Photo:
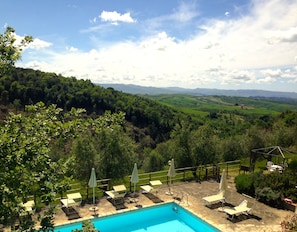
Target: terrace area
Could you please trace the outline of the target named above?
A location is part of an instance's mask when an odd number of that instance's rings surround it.
[[[218,228],[220,231],[249,231],[249,230],[262,232],[265,231],[281,231],[280,223],[286,216],[294,212],[272,208],[253,199],[247,197],[236,192],[233,184],[233,180],[229,178],[229,183],[231,194],[227,200],[228,206],[231,205],[237,205],[244,199],[254,202],[251,216],[242,215],[232,221],[228,220],[226,214],[221,211],[221,205],[216,205],[212,208],[207,207],[202,199],[205,196],[217,193],[219,183],[215,181],[191,182],[179,183],[172,185],[173,196],[165,194],[169,191],[167,186],[161,187],[156,195],[157,198],[164,202],[175,201],[199,217]],[[62,209],[58,209],[55,218],[55,224],[59,225],[106,215],[118,213],[127,210],[137,210],[139,206],[146,207],[156,204],[156,199],[150,199],[145,194],[139,193],[137,198],[126,197],[123,209],[118,209],[112,205],[110,201],[105,197],[100,198],[96,205],[98,209],[94,215],[94,211],[90,211],[91,204],[86,204],[82,206],[74,207],[80,217],[70,221]],[[173,199],[178,197],[178,200]]]
[[[68,214],[62,206],[58,205],[54,221],[56,226],[94,218],[118,213],[130,210],[136,210],[141,207],[147,207],[165,202],[170,202],[174,201],[202,219],[206,221],[217,228],[222,231],[259,231],[276,232],[282,230],[280,225],[281,221],[285,219],[286,216],[295,214],[291,211],[278,209],[270,207],[253,199],[248,196],[244,195],[238,193],[235,188],[233,171],[229,167],[229,174],[227,179],[228,185],[228,189],[230,193],[226,199],[226,204],[213,204],[212,207],[206,206],[206,202],[202,198],[206,196],[213,195],[218,193],[219,185],[218,180],[212,177],[199,181],[190,180],[182,181],[174,179],[174,183],[171,186],[172,195],[168,194],[169,190],[167,181],[162,178],[162,185],[158,189],[158,193],[154,192],[149,194],[143,192],[139,187],[142,183],[138,183],[137,195],[135,198],[127,186],[128,192],[121,203],[116,205],[112,202],[109,196],[105,194],[102,189],[96,189],[97,193],[101,191],[100,197],[96,197],[96,211],[92,210],[92,201],[83,201],[82,204],[71,207],[72,213]],[[242,214],[232,220],[228,219],[226,214],[222,208],[229,208],[237,205],[245,199],[253,205],[251,213],[247,215]],[[235,171],[239,171],[238,166]],[[36,213],[33,217],[37,217]],[[154,176],[154,179],[159,177]]]

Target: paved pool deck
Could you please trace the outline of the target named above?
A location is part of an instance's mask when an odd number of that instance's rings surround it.
[[[206,206],[206,202],[201,198],[218,193],[219,183],[213,180],[198,182],[185,182],[173,184],[171,188],[173,195],[168,195],[168,187],[165,183],[160,187],[158,193],[153,194],[164,202],[170,202],[174,201],[209,223],[224,232],[235,231],[242,232],[247,231],[260,232],[277,232],[282,231],[280,224],[281,222],[286,216],[294,214],[294,212],[285,210],[276,209],[268,206],[244,195],[238,193],[237,194],[232,177],[228,181],[230,194],[227,199],[227,203],[224,207],[230,207],[238,205],[242,200],[246,199],[253,204],[253,209],[250,216],[242,215],[236,218],[232,221],[228,219],[226,214],[222,210],[222,205],[218,204],[211,207]],[[90,210],[93,204],[85,204],[81,206],[74,207],[80,218],[70,220],[62,209],[58,207],[55,218],[55,224],[58,225],[75,222],[96,217],[100,217],[131,210],[137,210],[139,205],[143,207],[148,207],[157,204],[163,204],[161,203],[155,203],[139,190],[137,198],[126,196],[124,204],[126,208],[117,210],[107,197],[103,197],[99,199],[96,205],[97,209],[96,214]]]

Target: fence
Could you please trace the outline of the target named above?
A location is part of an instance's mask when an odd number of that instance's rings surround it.
[[[220,163],[213,165],[203,165],[196,167],[191,167],[179,168],[175,169],[176,171],[176,176],[171,179],[172,183],[189,181],[193,181],[193,180],[201,182],[201,181],[211,179],[220,180],[220,175],[223,169],[227,172],[227,177],[237,175],[241,169],[241,165],[239,159],[234,161]],[[149,181],[154,180],[160,180],[164,184],[168,185],[170,180],[168,176],[167,177],[168,170],[164,170],[162,171],[154,172],[139,174],[139,181],[136,186],[138,190],[141,185],[149,184]],[[99,188],[101,193],[96,193],[103,195],[106,190],[111,190],[112,186],[116,184],[115,180],[111,179],[101,179],[97,181],[97,188]],[[88,186],[82,186],[78,183],[76,184],[72,184],[70,190],[66,193],[77,192],[81,192],[84,199],[89,199],[89,195],[92,191],[90,190]],[[129,191],[132,192],[134,187],[132,183],[131,185],[130,178],[132,176],[128,176],[122,180],[121,184],[124,184]]]

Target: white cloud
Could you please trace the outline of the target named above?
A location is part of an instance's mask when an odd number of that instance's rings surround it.
[[[135,20],[131,17],[130,12],[129,12],[122,14],[119,13],[115,11],[110,12],[106,11],[102,11],[102,12],[99,17],[102,21],[111,22],[113,24],[117,24],[118,22],[133,23],[137,21]]]
[[[69,46],[66,46],[66,50],[71,51],[69,52],[74,52],[78,51],[78,48],[76,48],[72,46],[68,47]]]
[[[282,71],[279,69],[273,69],[275,70],[271,69],[267,69],[260,71],[265,75],[276,77],[278,77],[282,75]]]
[[[52,43],[48,42],[45,41],[38,38],[33,38],[33,42],[29,43],[29,45],[24,48],[24,50],[29,48],[31,49],[38,50],[48,47],[52,46]],[[15,38],[16,38],[16,42],[17,44],[21,44],[21,40],[25,39],[24,38],[24,36],[20,36],[16,34],[14,34]]]
[[[257,83],[271,83],[276,82],[276,78],[274,78],[270,76],[267,77],[258,79],[256,82]]]
[[[272,31],[268,34],[270,34],[267,40],[269,44],[274,44],[282,42],[286,42],[293,43],[297,42],[297,27],[292,27],[286,30],[282,30]]]
[[[177,10],[173,13],[172,18],[178,21],[183,22],[187,22],[191,20],[197,16],[198,14],[197,9],[196,11],[196,6],[195,2],[189,3],[185,4],[187,3],[182,2],[179,6]]]
[[[211,19],[202,23],[195,23],[200,30],[194,35],[182,40],[177,40],[173,32],[164,30],[154,30],[155,33],[137,40],[127,40],[103,46],[99,44],[100,49],[95,49],[85,52],[69,47],[66,53],[53,53],[46,63],[36,62],[29,65],[42,67],[42,70],[62,73],[68,76],[75,76],[79,78],[86,78],[98,83],[109,83],[113,82],[130,83],[151,86],[178,86],[191,88],[202,87],[211,87],[223,85],[228,85],[229,88],[250,85],[259,85],[259,89],[265,84],[281,81],[286,82],[297,81],[297,70],[292,66],[296,66],[296,47],[297,19],[295,9],[297,9],[297,2],[289,0],[253,0],[248,13],[237,18],[227,17],[220,19]],[[101,20],[112,23],[125,22],[135,22],[130,13],[120,14],[116,12],[103,11],[100,16]],[[171,20],[177,20],[187,22],[194,19],[196,14],[188,7],[181,5],[171,16]],[[278,43],[267,44],[267,40],[273,37],[278,38]],[[157,23],[168,22],[169,18],[167,14],[166,19],[160,17]],[[186,12],[193,12],[187,16]],[[287,85],[292,89],[295,87]]]
[[[41,40],[37,38],[35,39],[34,39],[32,43],[29,44],[28,48],[39,50],[45,48],[52,46],[52,43]]]

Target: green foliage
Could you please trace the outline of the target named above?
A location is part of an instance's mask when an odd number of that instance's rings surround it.
[[[96,165],[98,168],[99,176],[102,178],[107,178],[120,179],[129,174],[131,168],[131,164],[137,162],[134,143],[128,135],[124,132],[122,127],[118,125],[114,125],[113,127],[107,127],[96,134],[96,139],[95,137],[96,145],[96,149],[99,153],[97,158]]]
[[[291,174],[296,175],[297,173],[297,159],[293,159],[289,164],[288,169],[289,167],[289,170],[293,173]]]
[[[132,129],[135,134],[139,134],[138,139],[145,139],[144,144],[148,144],[152,147],[155,147],[157,143],[167,140],[173,127],[181,118],[185,117],[185,114],[146,98],[135,96],[117,91],[111,88],[106,89],[92,83],[88,80],[78,80],[74,77],[68,78],[52,73],[46,73],[29,69],[16,68],[10,75],[0,76],[0,86],[1,98],[8,104],[12,104],[17,99],[23,107],[29,104],[33,104],[41,101],[48,105],[54,104],[68,111],[73,107],[78,108],[84,108],[89,116],[96,117],[103,114],[107,111],[114,113],[125,112],[125,119],[133,125]]]
[[[270,187],[257,187],[255,190],[256,198],[260,201],[275,207],[278,202],[279,204],[281,196],[281,192],[276,190],[274,190]]]
[[[250,115],[260,115],[267,123],[270,119],[269,120],[270,115],[276,115],[280,112],[287,110],[297,109],[296,106],[296,102],[291,104],[290,103],[278,102],[263,98],[262,99],[250,98],[246,97],[226,96],[221,95],[219,96],[196,96],[177,94],[163,94],[161,95],[147,95],[146,97],[157,101],[169,106],[175,107],[182,110],[183,109],[187,110],[192,109],[193,114],[195,111],[197,115],[204,115],[203,112],[211,113],[213,114],[222,115],[222,113],[232,113],[245,116]],[[264,114],[266,117],[264,118]]]
[[[248,174],[239,174],[239,175],[235,177],[235,184],[236,188],[239,193],[247,193],[245,194],[249,195],[253,196],[254,194],[253,176],[254,175]]]
[[[9,72],[13,67],[16,61],[20,59],[21,57],[21,53],[23,48],[31,42],[34,40],[31,36],[25,36],[19,43],[17,40],[15,34],[15,30],[11,27],[6,27],[6,29],[4,33],[0,35],[0,75],[3,75]]]
[[[81,135],[74,140],[71,147],[71,153],[72,151],[74,157],[73,168],[73,172],[75,179],[82,181],[86,183],[87,183],[92,168],[95,167],[95,157],[97,152],[96,151],[94,146],[93,139],[89,131],[86,133]]]
[[[72,232],[100,232],[99,230],[95,229],[94,224],[89,220],[85,220],[87,221],[83,221],[82,224],[82,228],[81,230],[79,229],[72,230]]]
[[[51,142],[61,138],[71,140],[82,134],[87,130],[90,130],[97,134],[104,129],[112,131],[116,131],[123,119],[123,114],[112,115],[110,114],[94,119],[85,120],[82,116],[84,110],[72,108],[70,111],[63,114],[61,109],[53,105],[47,107],[41,102],[35,105],[26,106],[26,113],[22,114],[11,114],[7,119],[4,126],[0,127],[0,171],[0,184],[0,216],[1,214],[0,223],[5,224],[12,223],[14,219],[22,210],[21,203],[27,201],[28,196],[33,195],[35,203],[37,208],[44,204],[48,205],[54,200],[56,192],[61,194],[69,188],[69,183],[71,178],[64,177],[68,172],[68,159],[65,158],[57,162],[52,162],[50,156]],[[115,154],[123,154],[123,151],[130,152],[129,145],[119,132],[118,138],[112,134],[112,138],[118,141],[120,137],[124,141],[121,145],[120,152]],[[127,160],[119,158],[120,162],[123,162],[123,167],[118,171],[122,171],[122,175],[127,174],[122,170],[127,168]],[[50,217],[45,216],[44,223],[46,224]],[[128,146],[124,149],[124,144]],[[128,164],[132,164],[131,159]]]
[[[156,150],[150,150],[150,151],[147,155],[144,162],[144,168],[146,172],[152,172],[162,170],[165,160],[164,162],[164,157]]]
[[[280,204],[282,198],[289,198],[296,202],[296,197],[297,191],[296,187],[297,183],[294,173],[288,169],[281,173],[276,172],[267,174],[268,173],[259,172],[251,174],[239,174],[235,179],[235,184],[238,192],[245,193],[249,195],[254,196],[259,200],[267,204],[274,206],[276,206]]]
[[[43,216],[40,216],[39,214],[40,225],[40,229],[39,227],[38,232],[53,232],[54,230],[54,218],[55,208],[53,207],[48,207],[50,208],[46,211],[45,211]]]

